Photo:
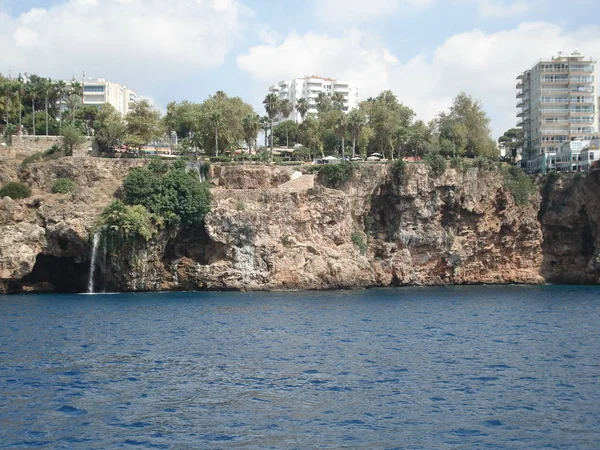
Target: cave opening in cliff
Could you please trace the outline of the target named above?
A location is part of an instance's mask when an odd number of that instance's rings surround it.
[[[39,254],[36,258],[36,262],[31,273],[22,279],[20,284],[37,290],[72,293],[79,292],[86,292],[89,274],[89,262],[78,262],[72,257],[58,257],[49,255]],[[95,277],[98,283],[102,283],[102,275],[100,270],[96,270]]]
[[[183,257],[188,258],[202,265],[207,265],[219,260],[226,258],[226,247],[222,244],[212,241],[204,226],[196,226],[182,228],[175,237],[168,242],[165,251],[163,261],[167,263],[171,262]]]

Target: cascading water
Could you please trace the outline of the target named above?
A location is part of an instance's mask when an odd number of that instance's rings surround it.
[[[102,232],[98,231],[94,234],[93,240],[92,255],[91,254],[90,264],[88,286],[88,293],[93,294],[94,292],[94,277],[98,247],[100,243],[101,233]]]

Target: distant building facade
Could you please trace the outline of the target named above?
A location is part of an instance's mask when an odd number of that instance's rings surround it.
[[[517,126],[523,128],[524,142],[522,167],[533,173],[542,173],[556,169],[556,157],[563,143],[574,140],[588,141],[598,134],[598,99],[595,86],[595,61],[585,57],[576,50],[571,54],[567,55],[560,53],[555,57],[540,61],[530,69],[517,76],[517,107],[521,111],[516,115],[519,119]]]
[[[293,111],[287,120],[292,120],[298,123],[302,123],[302,117],[296,109],[297,101],[302,98],[307,99],[309,108],[306,116],[310,116],[317,117],[316,100],[320,93],[332,95],[340,92],[343,96],[343,110],[347,112],[358,106],[358,86],[350,82],[318,76],[304,76],[306,77],[289,80],[283,80],[269,88],[269,92],[277,94],[280,99],[287,99],[292,103]],[[273,122],[278,123],[285,119],[280,115]]]
[[[109,103],[118,111],[123,115],[127,114],[134,103],[138,101],[138,96],[135,91],[120,84],[108,81],[102,78],[95,79],[87,78],[82,81],[83,87],[83,105],[95,105],[99,107],[105,103]]]

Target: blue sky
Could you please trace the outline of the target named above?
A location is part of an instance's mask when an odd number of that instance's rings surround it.
[[[31,72],[55,78],[81,77],[83,70],[88,76],[102,77],[128,85],[163,108],[172,100],[201,101],[219,89],[242,97],[263,114],[261,102],[269,86],[282,79],[314,74],[336,77],[358,83],[362,99],[390,88],[425,121],[449,105],[456,94],[463,90],[481,100],[492,121],[494,137],[516,123],[515,77],[541,58],[578,48],[587,56],[600,57],[600,1],[585,0],[328,0],[0,0],[0,74]]]

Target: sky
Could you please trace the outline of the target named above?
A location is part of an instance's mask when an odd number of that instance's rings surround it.
[[[496,138],[516,124],[516,76],[543,58],[578,49],[586,56],[600,59],[600,2],[595,0],[144,0],[0,0],[0,74],[14,76],[25,72],[53,78],[99,77],[126,85],[152,100],[163,112],[168,102],[186,100],[200,102],[218,90],[241,97],[263,115],[262,102],[270,86],[281,80],[319,74],[358,84],[361,100],[375,95],[389,88],[423,120],[427,121],[450,106],[454,97],[463,91],[480,101],[491,120],[492,135]]]

